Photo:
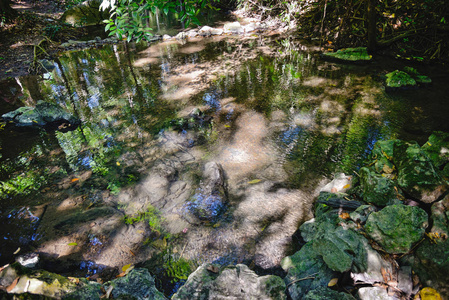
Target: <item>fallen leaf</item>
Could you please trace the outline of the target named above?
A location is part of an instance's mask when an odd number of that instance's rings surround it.
[[[75,246],[79,245],[75,242],[71,242],[73,243],[69,243],[66,245],[71,246]]]
[[[339,216],[339,218],[344,219],[349,219],[350,217],[349,213],[345,212],[341,213]]]
[[[122,267],[122,269],[123,272],[127,272],[125,271],[131,267],[131,264],[128,264]]]
[[[13,254],[15,255],[19,253],[21,250],[20,246]]]
[[[261,179],[256,179],[249,181],[248,184],[255,184],[261,182]]]
[[[120,166],[120,162],[117,161],[116,164],[118,166]]]
[[[9,267],[9,264],[7,264],[2,267],[0,267],[0,272],[2,272],[5,268]]]
[[[71,182],[74,182],[79,181],[79,178],[75,178],[71,179]]]
[[[351,187],[351,184],[346,184],[346,185],[342,187],[345,189],[347,189]]]
[[[17,284],[20,278],[21,277],[16,277],[14,280],[6,289],[6,290],[9,294],[14,288]]]
[[[225,128],[230,128],[232,126],[228,125],[224,125]]]
[[[421,300],[442,300],[441,296],[440,295],[435,289],[428,287],[426,287],[421,290],[419,294],[421,298]]]
[[[328,284],[328,288],[329,287],[335,286],[338,282],[338,278],[334,278],[330,280]]]

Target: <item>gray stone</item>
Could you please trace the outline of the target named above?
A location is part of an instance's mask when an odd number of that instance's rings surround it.
[[[222,270],[217,266],[209,264],[204,264],[198,268],[195,272],[190,275],[187,281],[177,292],[172,298],[173,300],[216,299],[286,299],[285,288],[285,284],[281,278],[273,275],[259,276],[245,265],[239,264],[235,266],[229,266]]]
[[[388,206],[378,212],[373,213],[369,216],[365,226],[365,230],[369,236],[379,244],[387,252],[393,254],[404,253],[409,251],[414,243],[418,242],[423,237],[425,230],[428,225],[428,217],[426,212],[420,208],[399,204],[397,205]]]
[[[354,281],[355,284],[371,284],[384,282],[382,273],[382,269],[393,274],[393,269],[391,263],[384,259],[378,252],[374,250],[369,246],[367,244],[366,248],[367,256],[367,267],[366,271],[359,273],[351,273],[351,277]]]
[[[239,22],[233,22],[231,23],[226,23],[224,26],[223,30],[225,34],[239,34],[244,33],[244,29]]]
[[[363,287],[365,288],[360,288],[358,291],[358,296],[359,296],[361,300],[375,300],[373,299],[380,300],[394,300],[398,299],[392,296],[389,296],[386,289],[381,287]]]
[[[212,28],[208,26],[203,26],[198,32],[199,35],[203,36],[220,35],[223,33],[223,30],[221,29]]]

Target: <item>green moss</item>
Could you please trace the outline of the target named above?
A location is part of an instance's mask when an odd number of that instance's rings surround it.
[[[416,81],[410,75],[405,72],[397,70],[394,71],[386,75],[386,83],[387,87],[394,88],[416,86]]]
[[[324,53],[323,56],[326,57],[333,58],[345,61],[353,61],[351,62],[360,61],[368,61],[372,59],[372,56],[368,54],[367,48],[363,47],[360,47],[356,48],[348,48],[339,50],[335,52]]]

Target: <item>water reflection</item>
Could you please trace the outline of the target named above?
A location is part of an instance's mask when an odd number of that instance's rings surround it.
[[[85,262],[84,269],[90,270],[89,261],[114,267],[145,260],[164,247],[172,247],[188,259],[229,262],[252,261],[263,267],[274,267],[285,254],[298,225],[309,217],[313,191],[323,179],[337,172],[350,173],[358,168],[377,140],[393,137],[403,137],[407,124],[407,112],[412,111],[417,123],[431,116],[419,101],[413,101],[413,105],[385,94],[379,82],[373,79],[373,70],[323,63],[294,39],[262,38],[249,37],[240,39],[205,39],[183,45],[175,43],[161,43],[148,46],[120,44],[82,51],[63,53],[56,61],[52,75],[45,78],[20,78],[9,84],[9,108],[33,104],[40,99],[57,103],[82,120],[82,125],[71,132],[19,133],[9,128],[0,131],[1,153],[1,204],[2,220],[21,207],[33,208],[51,202],[38,228],[25,234],[40,234],[41,239],[33,243],[40,251],[58,255],[74,255]],[[183,209],[197,189],[203,166],[208,160],[222,164],[229,186],[230,209],[215,224],[192,224],[185,220]],[[165,233],[147,227],[137,228],[123,223],[123,216],[141,213],[150,206],[160,211],[164,218]],[[190,113],[197,107],[211,120],[206,126],[193,126]],[[7,262],[13,255],[19,241],[2,250],[1,262]],[[110,207],[111,223],[94,213],[104,206]],[[1,232],[3,237],[9,237],[18,225],[6,223]],[[72,221],[59,232],[56,225],[62,217]],[[435,123],[421,133],[422,138],[441,125]],[[83,245],[95,246],[98,250],[84,254]],[[79,248],[67,248],[67,243],[78,242]],[[89,214],[89,225],[81,216]],[[154,246],[143,248],[144,241]]]

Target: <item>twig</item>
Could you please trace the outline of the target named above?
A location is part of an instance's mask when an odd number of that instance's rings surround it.
[[[318,273],[319,272],[312,274],[307,277],[301,278],[293,281],[288,284],[287,287],[297,282],[309,279],[315,279],[314,275],[317,275]]]

